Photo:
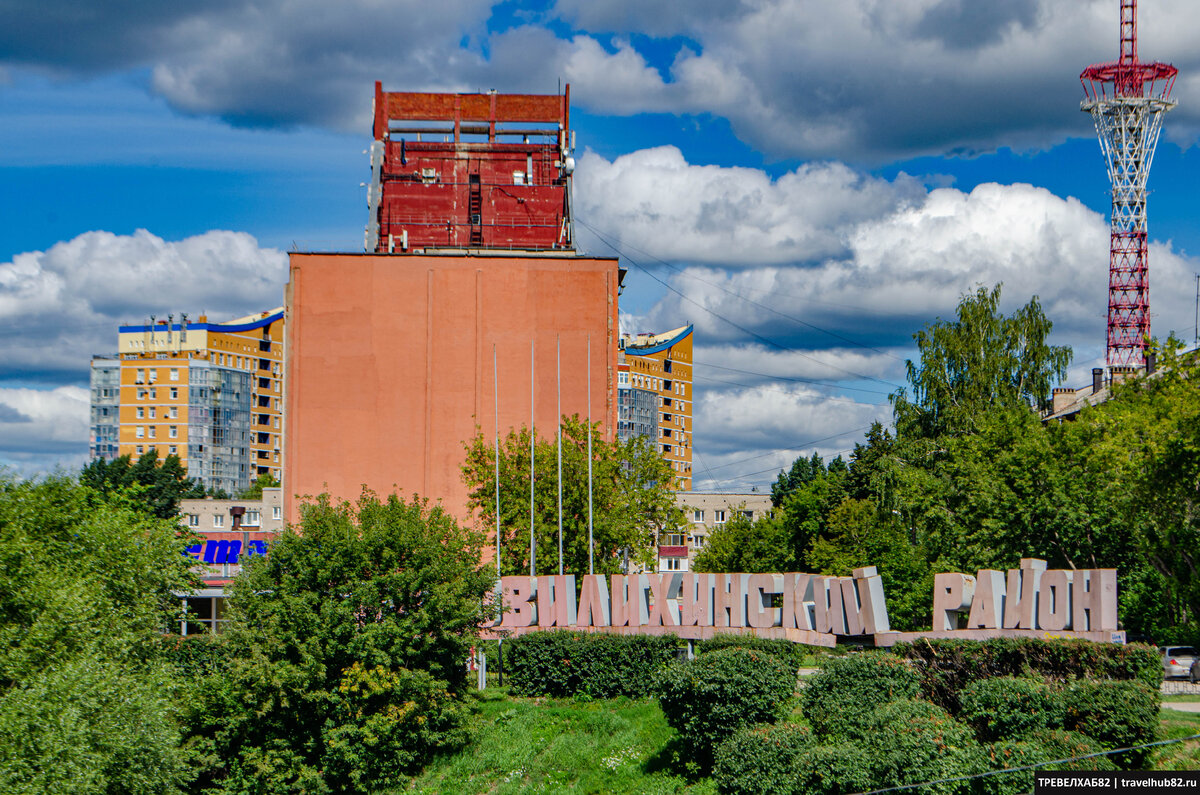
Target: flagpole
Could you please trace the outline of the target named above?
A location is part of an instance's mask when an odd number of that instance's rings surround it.
[[[535,340],[531,340],[531,412],[530,435],[530,565],[530,576],[536,576],[536,545],[534,516],[535,442]]]
[[[589,574],[594,574],[593,508],[593,471],[592,448],[592,434],[593,430],[591,404],[591,357],[590,332],[587,336],[587,390],[588,394],[587,403],[588,416],[587,435],[588,481],[588,530],[589,552]]]
[[[497,349],[495,343],[493,347],[494,403],[495,427],[495,477],[496,543],[496,558],[497,578],[501,578],[501,524],[500,501],[500,445],[498,399],[498,380]]]
[[[561,407],[561,336],[556,336],[556,379],[557,401],[557,446],[558,510],[558,540],[559,572],[560,577],[564,573],[563,558],[563,543],[562,520],[563,516],[562,495],[562,430]]]

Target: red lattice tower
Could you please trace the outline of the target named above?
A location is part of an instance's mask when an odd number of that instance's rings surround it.
[[[1140,365],[1150,330],[1149,295],[1147,260],[1146,185],[1163,118],[1177,104],[1170,96],[1178,70],[1169,64],[1139,62],[1137,54],[1137,0],[1121,0],[1121,52],[1119,61],[1088,66],[1080,75],[1086,97],[1080,108],[1092,114],[1112,187],[1109,290],[1106,360],[1110,366]]]

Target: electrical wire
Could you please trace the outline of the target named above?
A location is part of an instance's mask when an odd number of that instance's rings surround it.
[[[766,305],[743,294],[702,278],[693,274],[686,273],[683,269],[632,244],[626,243],[628,247],[638,251],[683,276],[704,283],[779,316],[844,342],[870,350],[898,361],[905,360],[890,353],[821,327]],[[576,220],[599,237],[604,242],[612,247],[611,243],[603,237],[601,232],[576,216]]]
[[[576,217],[577,221],[586,227],[617,254],[650,278],[685,301],[694,305],[708,314],[771,347],[801,356],[831,369],[837,370],[862,380],[875,381],[889,387],[901,388],[901,385],[872,376],[868,376],[827,362],[823,362],[797,349],[784,345],[751,330],[716,312],[691,298],[667,282],[661,279],[640,263],[632,258],[593,227]]]

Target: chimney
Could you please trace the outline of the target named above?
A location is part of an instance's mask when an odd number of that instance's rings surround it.
[[[1065,387],[1057,387],[1052,390],[1052,398],[1051,413],[1056,414],[1062,411],[1076,402],[1076,393],[1073,388]]]
[[[1093,395],[1098,394],[1103,388],[1104,372],[1104,368],[1093,368],[1092,373],[1092,381]]]

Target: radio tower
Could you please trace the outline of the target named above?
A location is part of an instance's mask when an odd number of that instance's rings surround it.
[[[1169,64],[1139,62],[1137,51],[1137,0],[1121,0],[1120,61],[1089,66],[1079,75],[1086,95],[1080,107],[1093,117],[1112,188],[1112,202],[1106,360],[1109,366],[1142,365],[1145,344],[1150,334],[1149,294],[1147,260],[1146,185],[1164,114],[1177,104],[1170,96],[1178,70]]]

